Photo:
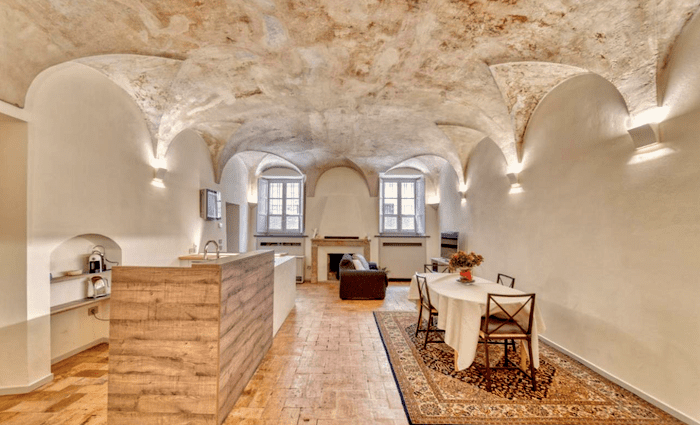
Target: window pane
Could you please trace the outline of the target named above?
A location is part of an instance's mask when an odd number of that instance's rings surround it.
[[[396,199],[385,199],[384,202],[384,214],[398,214],[398,200]]]
[[[282,228],[282,217],[280,216],[270,216],[269,219],[269,226],[270,230],[281,230]]]
[[[286,186],[287,191],[286,195],[288,199],[291,198],[299,198],[299,183],[294,182],[296,183],[287,183]]]
[[[279,215],[283,214],[282,213],[282,209],[283,201],[282,199],[271,199],[270,202],[270,214]]]
[[[413,217],[402,217],[402,230],[407,231],[411,231],[415,230],[415,221]]]
[[[402,186],[401,191],[402,199],[411,198],[415,198],[415,182],[401,182]]]
[[[384,198],[398,198],[398,184],[395,182],[385,182],[384,185]]]
[[[283,194],[282,189],[283,191],[283,183],[271,183],[270,186],[270,198],[282,198]]]
[[[384,230],[397,230],[397,218],[395,217],[385,217],[384,220]]]
[[[414,215],[415,213],[415,199],[402,199],[401,208],[401,214],[404,215]]]
[[[299,200],[297,199],[288,199],[286,203],[286,214],[291,215],[299,215]]]
[[[287,217],[286,218],[286,229],[289,230],[299,230],[299,217],[297,216],[289,216]]]

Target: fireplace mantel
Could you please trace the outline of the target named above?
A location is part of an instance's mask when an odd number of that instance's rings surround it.
[[[370,240],[366,237],[362,239],[344,239],[346,238],[338,239],[334,238],[330,239],[320,238],[313,238],[311,241],[311,283],[318,283],[318,246],[325,246],[362,247],[364,248],[364,257],[369,260],[370,256]]]

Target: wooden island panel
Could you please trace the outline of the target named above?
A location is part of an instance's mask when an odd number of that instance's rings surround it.
[[[227,416],[272,344],[273,334],[274,251],[265,251],[266,255],[243,258],[222,268],[222,276],[219,363],[219,396],[218,409],[220,424]]]
[[[113,271],[110,346],[108,405],[108,421],[109,425],[132,424],[222,424],[272,343],[273,273],[273,252],[266,251],[243,254],[232,259],[223,259],[187,268],[115,267]]]

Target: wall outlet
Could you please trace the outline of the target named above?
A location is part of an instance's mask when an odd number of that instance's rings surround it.
[[[100,307],[96,306],[88,309],[88,315],[91,316],[97,315],[98,311],[99,313],[99,308]]]

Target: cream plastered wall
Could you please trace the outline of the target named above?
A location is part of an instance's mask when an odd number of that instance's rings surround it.
[[[461,225],[463,221],[461,211],[462,203],[466,202],[458,191],[458,179],[454,169],[447,164],[441,167],[439,183],[439,196],[440,200],[438,208],[438,212],[440,232],[447,231],[458,231],[465,226]],[[466,249],[466,237],[464,232],[460,232],[459,242],[463,242],[460,246],[461,249]],[[438,254],[440,248],[438,239]]]
[[[250,214],[250,210],[247,197],[248,179],[248,170],[242,161],[237,157],[232,157],[225,167],[222,174],[221,185],[222,195],[227,202],[239,205],[240,222],[239,223],[239,252],[247,252],[249,240],[255,238],[249,238],[248,226]],[[225,202],[221,213],[225,232],[228,224],[225,219]]]
[[[44,359],[44,364],[49,357],[48,347],[45,342],[48,337],[48,317],[27,321],[27,292],[26,281],[28,260],[27,255],[27,164],[28,148],[26,123],[0,113],[0,347],[0,395],[4,393],[3,389],[19,389],[26,388],[51,374],[48,364],[36,366]],[[37,344],[37,340],[43,340],[44,344]]]
[[[47,317],[52,304],[49,280],[51,251],[65,241],[79,234],[95,233],[110,237],[121,247],[123,265],[177,266],[177,256],[186,254],[194,243],[201,250],[207,239],[225,240],[225,225],[201,220],[199,213],[199,190],[204,187],[221,190],[223,185],[215,185],[210,156],[206,145],[195,132],[184,132],[177,136],[166,156],[164,188],[153,186],[152,146],[142,114],[131,98],[103,75],[82,66],[65,65],[41,75],[30,90],[27,105],[31,118],[29,126],[27,240],[27,319]],[[35,332],[30,338],[39,346],[53,347],[53,352],[38,361],[29,369],[50,372],[49,360],[107,336],[108,327],[88,316],[85,307],[52,321],[51,329],[39,337]],[[49,333],[71,334],[70,340],[49,342]],[[231,181],[238,172],[233,172],[222,181]],[[107,305],[100,317],[108,317]],[[84,285],[81,279],[74,285]]]
[[[484,141],[473,152],[468,166],[468,198],[462,209],[470,248],[486,258],[476,274],[493,280],[500,271],[516,277],[516,288],[537,293],[537,301],[547,325],[546,338],[684,416],[687,421],[700,419],[700,353],[700,295],[696,279],[700,264],[700,144],[696,135],[700,133],[700,109],[662,123],[663,146],[650,153],[636,153],[626,130],[627,111],[619,94],[606,82],[592,75],[566,81],[545,98],[533,117],[526,138],[521,181],[523,193],[511,193],[503,155],[492,142]]]
[[[382,262],[378,257],[378,238],[374,237],[379,233],[379,198],[370,196],[368,187],[361,175],[355,170],[345,167],[336,167],[325,172],[319,179],[316,187],[315,196],[306,198],[306,235],[313,236],[314,229],[318,229],[318,237],[331,236],[357,236],[361,238],[367,237],[371,240],[370,245],[371,257],[368,261]],[[437,209],[426,205],[426,235],[430,236],[426,253],[426,260],[434,255],[437,249],[436,242],[439,238],[439,226]],[[311,245],[309,240],[306,247],[307,276],[310,275],[311,255]],[[320,257],[329,249],[319,249],[319,263],[323,262]],[[323,265],[319,268],[321,272],[327,269]],[[412,169],[412,174],[420,173]],[[320,273],[318,279],[323,279]]]
[[[318,232],[318,239],[327,236],[357,236],[361,238],[367,237],[371,239],[370,246],[371,257],[368,261],[378,261],[378,241],[374,236],[378,234],[378,198],[370,196],[369,190],[362,176],[355,170],[345,167],[336,167],[325,172],[319,179],[316,186],[315,197],[306,197],[306,233],[311,238],[316,228]],[[309,239],[306,245],[307,276],[310,276],[311,256],[311,244]],[[323,249],[319,249],[319,257],[320,269],[326,270],[325,259],[321,258]],[[319,274],[319,279],[324,280],[324,275]]]
[[[26,274],[27,259],[26,255],[27,235],[26,231],[27,193],[27,123],[0,114],[0,200],[0,269],[0,286],[3,295],[0,299],[0,327],[26,320],[27,305]]]

